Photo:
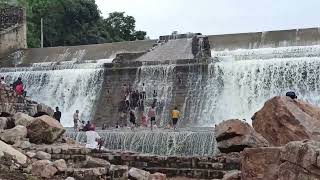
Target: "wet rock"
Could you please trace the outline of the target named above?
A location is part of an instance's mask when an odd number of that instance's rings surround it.
[[[51,158],[51,154],[41,151],[37,151],[39,152],[36,152],[36,158],[40,159],[41,160],[50,160]]]
[[[265,147],[269,145],[269,143],[247,123],[240,120],[234,119],[231,120],[223,121],[215,127],[215,133],[216,139],[218,143],[218,148],[221,152],[226,153],[235,152],[239,152],[248,147]]]
[[[27,127],[29,125],[36,119],[26,114],[19,112],[15,114],[14,114],[13,118],[15,122],[16,125],[19,125]]]
[[[275,146],[279,146],[284,145],[291,141],[296,141],[303,140],[307,139],[320,140],[320,108],[317,107],[300,100],[277,96],[267,101],[264,105],[262,109],[255,113],[256,114],[252,117],[253,121],[253,126],[255,130],[268,140],[269,143]]]
[[[224,175],[222,180],[241,180],[241,171],[236,170],[228,172]]]
[[[0,139],[9,144],[13,144],[27,137],[27,128],[23,126],[17,125],[19,126],[13,127],[15,128],[5,130],[1,133],[0,134]]]
[[[135,168],[131,168],[128,173],[129,173],[129,179],[130,177],[135,179],[138,180],[148,180],[150,175],[150,173],[146,171],[139,169]]]
[[[57,171],[64,172],[67,170],[67,165],[64,159],[59,159],[61,160],[57,160],[53,162],[54,166],[59,170]]]
[[[57,139],[61,137],[65,131],[65,130],[61,124],[56,120],[51,117],[45,115],[35,119],[27,128],[28,130],[28,137],[32,143],[38,144],[45,143],[50,144],[54,143]]]
[[[52,162],[48,160],[40,160],[33,163],[32,162],[32,167],[31,172],[33,175],[45,178],[51,178],[58,172],[57,168],[54,167]]]
[[[281,148],[279,147],[262,147],[260,148],[249,148],[243,149],[245,150],[241,152],[241,173],[242,179],[248,180],[265,179],[272,179],[276,180],[278,177],[279,169],[280,163],[281,165],[280,156]]]
[[[0,131],[2,129],[6,129],[7,125],[7,123],[8,119],[5,117],[0,117]]]
[[[2,141],[0,141],[0,152],[2,152],[6,154],[12,158],[13,160],[22,165],[26,164],[27,161],[27,157],[23,154],[17,150],[15,149],[11,146],[7,144]]]
[[[167,179],[166,175],[158,172],[155,173],[150,175],[148,180],[166,180]]]
[[[94,158],[90,156],[87,156],[85,167],[86,168],[104,167],[107,167],[105,168],[109,169],[111,165],[108,161],[102,159]]]

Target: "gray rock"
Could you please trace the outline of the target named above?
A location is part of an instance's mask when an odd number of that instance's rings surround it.
[[[27,134],[27,128],[23,126],[19,125],[11,129],[5,130],[0,134],[0,139],[9,144],[13,144],[18,142],[24,138],[26,138]]]
[[[36,158],[40,159],[41,160],[50,160],[51,158],[51,154],[41,151],[38,151],[36,154]]]
[[[94,158],[90,156],[87,156],[85,168],[91,168],[100,167],[104,167],[108,169],[110,168],[111,164],[107,161],[102,159]]]
[[[54,166],[59,170],[57,171],[64,172],[67,170],[67,165],[64,159],[59,159],[61,160],[57,160],[53,162]]]
[[[150,173],[146,171],[139,169],[135,168],[131,168],[128,173],[129,173],[129,177],[131,177],[137,180],[148,180],[150,175]]]
[[[5,117],[0,117],[0,129],[5,129],[6,128],[8,119]]]
[[[52,178],[58,171],[53,165],[51,161],[47,160],[40,160],[33,163],[32,164],[31,173],[36,176],[39,176],[45,178]]]
[[[0,141],[0,152],[6,153],[8,155],[14,160],[18,163],[22,165],[26,164],[27,162],[27,157],[23,154],[17,150],[15,149],[11,146],[7,144],[2,141]]]
[[[13,118],[15,122],[16,125],[19,125],[27,127],[29,125],[36,119],[26,114],[19,112],[15,114],[14,114]]]
[[[30,151],[26,153],[27,156],[31,158],[32,158],[36,156],[36,153]]]
[[[12,146],[17,147],[23,149],[28,149],[32,146],[30,142],[28,141],[19,141],[17,142]]]
[[[76,179],[72,177],[68,177],[64,180],[74,180]]]

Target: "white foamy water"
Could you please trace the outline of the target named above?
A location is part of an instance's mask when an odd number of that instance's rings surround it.
[[[27,93],[32,99],[38,102],[46,104],[53,108],[57,106],[59,107],[62,114],[61,123],[67,127],[73,126],[73,113],[78,109],[81,115],[81,120],[89,121],[94,110],[95,101],[99,94],[103,80],[103,73],[104,71],[102,67],[103,63],[90,63],[78,64],[75,62],[64,62],[56,64],[48,63],[43,63],[35,64],[31,67],[15,68],[4,68],[0,69],[0,76],[5,76],[7,83],[13,83],[18,77],[22,77]]]

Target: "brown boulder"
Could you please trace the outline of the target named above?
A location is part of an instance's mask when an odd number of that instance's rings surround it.
[[[291,141],[296,141],[308,139],[320,140],[320,108],[317,107],[300,100],[295,99],[295,100],[288,97],[284,97],[276,96],[265,103],[262,109],[255,113],[256,114],[252,117],[253,121],[253,125],[254,129],[269,141],[269,143],[275,146],[279,146],[284,145]]]
[[[21,125],[26,127],[32,123],[32,122],[36,119],[26,114],[19,112],[15,114],[14,114],[13,118],[15,122],[15,125]]]
[[[61,137],[65,131],[65,130],[61,124],[56,120],[49,116],[45,115],[43,116],[37,117],[31,124],[27,126],[28,132],[28,137],[30,141],[30,142],[34,143],[39,144],[43,143],[50,144],[54,143],[57,139]]]
[[[59,171],[54,167],[52,162],[48,160],[40,160],[35,162],[32,165],[31,173],[36,176],[39,176],[45,178],[51,178]]]
[[[219,150],[224,153],[235,152],[239,152],[248,147],[266,147],[269,145],[267,141],[259,134],[247,123],[240,120],[234,119],[230,120],[224,121],[215,126],[215,136],[218,143],[217,145]]]
[[[281,148],[279,147],[262,147],[260,148],[249,148],[243,149],[245,150],[241,152],[241,170],[242,174],[241,175],[243,180],[248,180],[265,179],[276,180],[278,177],[279,167],[281,163],[280,160],[280,156]]]

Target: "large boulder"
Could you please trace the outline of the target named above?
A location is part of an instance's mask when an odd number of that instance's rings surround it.
[[[51,158],[51,154],[41,151],[37,151],[39,152],[36,152],[36,158],[40,159],[41,160],[50,160]]]
[[[61,124],[56,120],[49,116],[45,115],[43,116],[37,117],[28,127],[27,125],[28,133],[28,137],[30,141],[31,142],[37,144],[45,143],[47,144],[51,144],[53,143],[62,136],[65,131],[65,130]]]
[[[263,147],[259,148],[247,148],[242,152],[241,153],[241,172],[242,179],[246,180],[267,179],[274,180],[278,179],[279,167],[281,163],[280,160],[280,156],[281,148],[279,147]]]
[[[50,107],[42,103],[41,103],[37,105],[37,112],[43,112],[51,116],[53,116],[54,112],[54,110]]]
[[[14,144],[18,142],[27,137],[27,128],[23,126],[17,125],[19,126],[13,127],[15,128],[5,130],[0,133],[0,139],[5,142],[9,144]]]
[[[26,164],[27,162],[27,157],[23,154],[17,150],[15,149],[11,146],[7,144],[2,141],[0,141],[0,152],[4,153],[10,156],[14,160],[18,163],[22,165]]]
[[[54,167],[53,163],[51,161],[47,160],[41,160],[34,162],[32,165],[31,173],[36,176],[38,176],[44,178],[52,178],[58,171],[56,167]]]
[[[239,152],[248,147],[266,147],[270,144],[247,123],[243,121],[235,119],[224,121],[215,126],[215,136],[218,143],[218,148],[221,152],[225,153],[234,152]]]
[[[320,140],[320,108],[317,107],[300,100],[292,99],[288,97],[284,97],[276,96],[265,103],[262,109],[255,113],[253,117],[252,116],[253,123],[252,123],[255,130],[268,140],[269,143],[275,146],[279,146],[284,145],[291,141],[298,141],[308,139]]]
[[[36,119],[26,114],[19,112],[15,114],[14,114],[13,118],[15,122],[16,125],[21,125],[26,127],[32,123],[32,122]]]
[[[65,172],[67,169],[67,165],[65,160],[64,159],[60,159],[58,160],[57,160],[53,162],[54,166],[58,169],[59,172]]]
[[[129,174],[129,178],[130,177],[137,180],[148,180],[150,175],[150,173],[146,171],[139,169],[135,168],[131,168],[128,173]]]

